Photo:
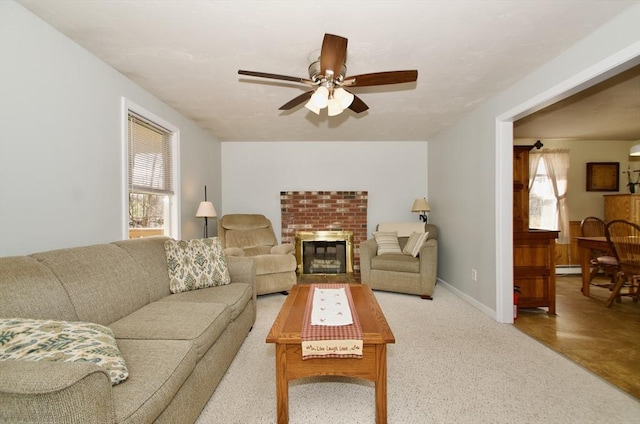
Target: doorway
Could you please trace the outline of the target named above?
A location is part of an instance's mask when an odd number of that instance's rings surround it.
[[[555,87],[500,115],[496,119],[496,235],[497,239],[496,248],[496,274],[497,278],[496,297],[496,317],[498,322],[505,323],[513,323],[513,213],[513,165],[513,122],[599,83],[640,63],[640,54],[636,49],[628,48],[571,77]]]

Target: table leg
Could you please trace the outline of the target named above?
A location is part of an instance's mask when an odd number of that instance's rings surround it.
[[[387,365],[386,344],[379,344],[376,348],[376,365],[377,369],[375,386],[376,418],[376,424],[387,424]]]
[[[582,282],[582,287],[581,291],[584,296],[590,296],[590,267],[591,249],[582,247],[580,250],[581,270]]]
[[[288,403],[288,381],[286,373],[286,344],[278,344],[276,346],[276,390],[277,412],[277,420],[278,424],[287,424],[289,419],[288,412],[289,412]]]

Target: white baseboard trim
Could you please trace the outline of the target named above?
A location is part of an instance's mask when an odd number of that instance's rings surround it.
[[[497,321],[497,315],[496,311],[489,308],[485,305],[479,302],[475,299],[462,292],[453,286],[438,278],[437,280],[439,285],[442,285],[442,287],[456,295],[474,307],[493,319]]]
[[[581,274],[581,267],[579,266],[559,266],[557,267],[556,268],[556,275],[568,275]]]

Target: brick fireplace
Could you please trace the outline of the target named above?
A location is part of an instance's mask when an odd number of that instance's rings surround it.
[[[295,244],[296,232],[321,231],[344,231],[353,233],[353,272],[359,274],[360,270],[359,259],[359,245],[367,238],[367,213],[368,191],[287,191],[280,193],[282,228],[282,242]]]

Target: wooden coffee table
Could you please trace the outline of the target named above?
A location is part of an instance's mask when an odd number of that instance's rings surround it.
[[[328,375],[355,377],[373,381],[375,384],[376,424],[387,424],[387,363],[386,344],[395,342],[394,336],[369,286],[361,284],[350,284],[351,293],[363,332],[363,358],[320,358],[302,359],[301,331],[305,309],[311,285],[298,284],[292,288],[279,313],[266,339],[266,343],[275,343],[277,412],[278,424],[288,423],[289,416],[288,405],[288,387],[289,381],[304,377]],[[332,406],[327,405],[327,410]]]

